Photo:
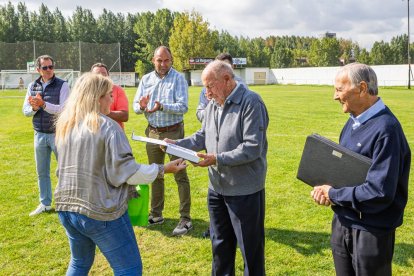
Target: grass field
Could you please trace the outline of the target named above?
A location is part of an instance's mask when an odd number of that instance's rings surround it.
[[[332,212],[330,208],[315,205],[310,197],[311,188],[296,179],[296,173],[306,136],[315,132],[337,141],[339,133],[348,116],[342,113],[340,105],[333,100],[333,88],[325,86],[255,86],[251,88],[261,94],[268,108],[270,119],[268,134],[269,145],[266,190],[266,216],[265,220],[266,238],[266,270],[268,275],[335,275],[329,243]],[[70,258],[69,245],[63,228],[59,222],[55,212],[34,217],[28,217],[29,212],[37,206],[38,199],[33,148],[33,133],[31,119],[23,116],[21,109],[24,93],[17,91],[0,91],[0,275],[64,275]],[[134,227],[142,257],[145,275],[209,275],[211,262],[210,241],[200,237],[208,225],[208,215],[206,207],[207,181],[206,169],[189,166],[188,172],[191,184],[192,202],[193,231],[183,237],[172,237],[171,233],[178,221],[178,194],[176,184],[171,176],[166,177],[165,224],[150,228]],[[394,275],[414,275],[414,195],[412,170],[410,180],[410,193],[403,224],[397,231],[393,268]],[[412,150],[414,149],[414,92],[401,88],[384,88],[379,90],[382,98],[400,120]],[[200,87],[190,87],[190,110],[185,116],[185,134],[190,135],[199,128],[195,113]],[[130,112],[130,118],[125,130],[128,136],[133,132],[142,136],[147,123],[143,117]],[[112,270],[98,249],[90,275],[112,275]],[[131,142],[134,154],[138,162],[147,163],[144,143]],[[242,275],[243,267],[242,258],[238,252],[236,263],[236,275]],[[132,101],[136,89],[127,89],[128,98]],[[52,185],[57,185],[55,176]],[[56,166],[55,160],[52,165],[54,170]]]

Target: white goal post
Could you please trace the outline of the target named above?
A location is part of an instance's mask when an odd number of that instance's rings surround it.
[[[0,73],[0,90],[11,89],[18,89],[26,91],[28,84],[35,80],[39,77],[39,72],[29,72],[25,70],[2,70]],[[56,76],[68,82],[68,83],[71,88],[75,81],[80,75],[80,71],[75,71],[71,69],[55,69],[54,71]]]

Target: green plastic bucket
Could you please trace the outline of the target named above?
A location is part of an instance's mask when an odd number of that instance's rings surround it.
[[[149,186],[147,185],[137,185],[136,189],[140,197],[131,199],[128,202],[128,212],[132,226],[147,226],[148,224],[148,215],[149,193]]]

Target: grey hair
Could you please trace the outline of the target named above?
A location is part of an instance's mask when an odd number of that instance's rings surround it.
[[[223,76],[226,73],[230,75],[233,80],[234,78],[234,72],[230,64],[224,61],[219,60],[215,60],[211,62],[210,62],[203,71],[202,74],[203,75],[204,75],[208,72],[210,72],[214,74],[216,80]]]
[[[360,63],[352,63],[348,64],[341,68],[337,75],[343,74],[347,74],[350,80],[352,87],[355,87],[359,85],[361,81],[366,82],[368,87],[368,93],[372,95],[378,95],[378,86],[377,77],[375,71],[369,66],[365,64]]]

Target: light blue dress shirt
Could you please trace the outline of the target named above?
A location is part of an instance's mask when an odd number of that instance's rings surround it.
[[[176,71],[175,69],[171,68],[167,74],[162,78],[154,71],[143,76],[138,87],[133,103],[133,109],[135,113],[140,114],[144,113],[150,125],[154,127],[164,127],[173,125],[183,121],[183,114],[188,111],[188,85],[183,75]],[[152,113],[148,113],[140,110],[139,99],[142,97],[142,96],[150,95],[150,99],[147,108],[151,110],[154,106],[156,101],[160,102],[163,106],[163,111],[157,111]]]
[[[381,98],[379,98],[377,102],[365,111],[356,117],[355,117],[351,114],[350,116],[354,123],[351,127],[355,130],[356,129],[362,124],[371,118],[385,108],[385,106]]]

